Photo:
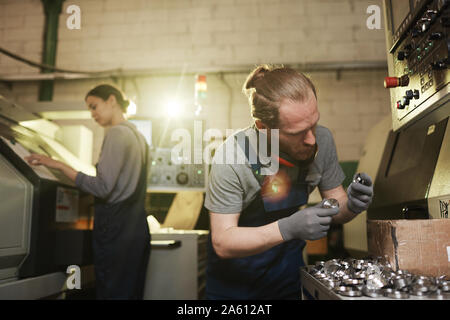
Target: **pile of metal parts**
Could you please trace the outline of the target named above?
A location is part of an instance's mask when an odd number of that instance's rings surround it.
[[[445,300],[450,299],[450,281],[446,280],[445,276],[435,277],[428,277],[416,275],[404,270],[400,270],[394,271],[392,267],[385,258],[379,257],[375,259],[367,259],[361,260],[349,258],[350,259],[334,259],[326,261],[319,261],[311,268],[309,272],[329,289],[342,296],[355,297],[368,296],[366,297],[377,298],[386,297],[394,299],[407,299],[411,296],[422,297],[428,297],[432,299]]]

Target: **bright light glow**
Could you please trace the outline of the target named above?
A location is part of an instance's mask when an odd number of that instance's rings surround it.
[[[84,110],[75,110],[73,111],[59,111],[41,112],[40,114],[43,118],[52,120],[73,119],[91,119],[91,115],[90,111]]]
[[[182,110],[182,106],[180,102],[176,100],[169,100],[166,106],[166,112],[167,116],[172,117],[179,116]]]
[[[129,116],[136,115],[137,111],[137,107],[135,103],[133,102],[135,101],[130,100],[129,107],[128,105],[126,114]]]
[[[195,90],[198,91],[202,91],[206,92],[207,90],[207,83],[205,82],[196,82],[195,86]]]
[[[197,106],[197,108],[195,112],[195,116],[199,116],[202,111],[202,107],[199,103]]]

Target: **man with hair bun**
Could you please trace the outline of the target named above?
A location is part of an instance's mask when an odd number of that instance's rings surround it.
[[[248,97],[254,124],[232,135],[218,148],[211,168],[209,185],[206,193],[205,206],[209,211],[211,227],[208,249],[206,295],[207,299],[300,299],[300,268],[303,264],[302,252],[307,240],[316,240],[326,236],[331,223],[342,224],[348,222],[367,209],[372,200],[373,190],[371,178],[363,173],[364,184],[353,182],[345,192],[342,186],[345,176],[338,162],[335,144],[330,130],[318,124],[320,118],[315,87],[308,77],[291,68],[262,65],[254,69],[246,79],[243,90]],[[271,159],[277,159],[279,169],[275,174],[264,175],[263,170],[268,164],[260,160],[265,156],[248,138],[255,135],[258,141],[266,141],[270,150],[272,130],[278,130],[279,155],[271,155]],[[338,207],[323,207],[323,201],[315,206],[299,209],[308,202],[308,196],[317,186],[323,199],[335,198],[339,203]],[[230,145],[245,158],[245,163],[222,163],[220,156],[230,151]]]

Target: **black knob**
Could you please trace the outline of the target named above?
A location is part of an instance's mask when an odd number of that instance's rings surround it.
[[[403,49],[408,52],[409,52],[414,48],[413,43],[408,43],[410,44],[406,44]]]
[[[406,98],[409,100],[411,100],[414,96],[413,90],[407,90],[405,93]]]
[[[427,10],[426,12],[426,16],[430,19],[432,23],[435,21],[437,15],[437,11],[435,10]]]
[[[428,39],[430,40],[428,41],[433,40],[439,40],[443,38],[443,34],[440,32],[435,32],[431,33]]]
[[[412,38],[414,38],[418,37],[421,32],[417,27],[413,27],[415,28],[412,28],[411,33]]]
[[[408,105],[409,105],[409,100],[411,99],[408,99],[405,95],[402,99],[401,103],[403,107],[403,108]]]
[[[419,90],[415,89],[413,93],[414,100],[415,98],[416,100],[419,99],[420,95],[420,94]]]
[[[397,55],[397,59],[401,61],[402,60],[404,60],[407,56],[406,52],[402,51],[399,51]]]
[[[438,61],[431,63],[431,66],[433,70],[442,70],[447,69],[447,65],[446,61],[442,60],[440,61]]]
[[[187,184],[189,179],[188,175],[186,173],[182,172],[180,173],[176,176],[176,180],[178,184],[183,185]]]
[[[423,19],[422,17],[418,23],[418,26],[421,32],[423,33],[427,31],[431,24],[431,19],[429,18],[424,17]]]

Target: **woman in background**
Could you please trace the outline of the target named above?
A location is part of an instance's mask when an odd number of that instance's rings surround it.
[[[139,133],[134,125],[125,119],[124,114],[129,104],[120,90],[110,85],[104,84],[94,88],[87,93],[85,101],[93,119],[101,126],[108,129],[104,139],[99,160],[96,166],[97,170],[96,176],[89,176],[72,168],[65,164],[43,155],[34,154],[26,159],[31,165],[41,165],[60,170],[82,190],[95,196],[95,212],[93,236],[93,244],[97,299],[142,299],[145,281],[145,276],[150,253],[150,234],[146,217],[145,206],[145,197],[146,193],[148,148],[144,137]]]

